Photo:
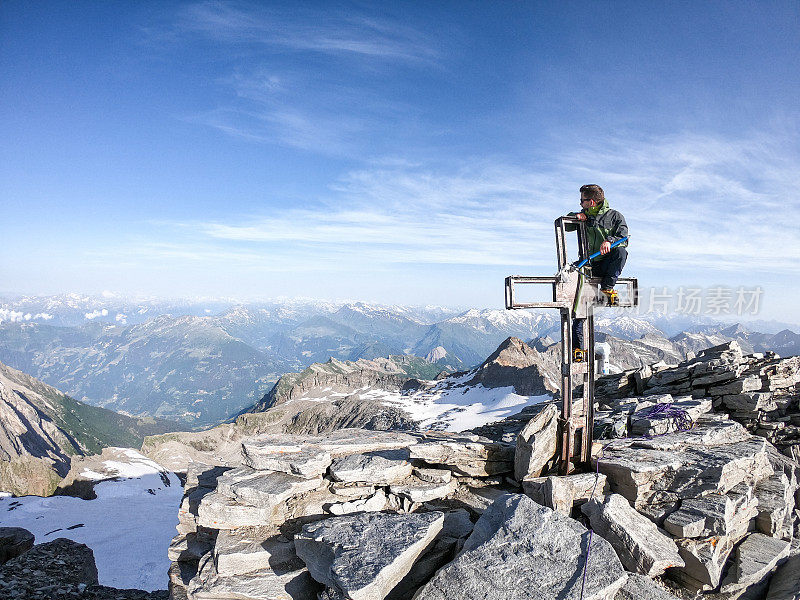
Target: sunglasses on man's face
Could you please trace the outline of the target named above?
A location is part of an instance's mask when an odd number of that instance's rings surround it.
[[[581,198],[580,201],[580,203],[589,202],[593,201],[593,199],[589,198]]]

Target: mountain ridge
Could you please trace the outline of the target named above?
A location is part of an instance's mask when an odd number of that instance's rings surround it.
[[[33,494],[49,496],[68,471],[73,457],[98,453],[104,448],[112,446],[139,446],[146,436],[179,429],[177,424],[151,419],[133,418],[80,402],[29,375],[0,363],[0,470],[0,489],[17,495]]]

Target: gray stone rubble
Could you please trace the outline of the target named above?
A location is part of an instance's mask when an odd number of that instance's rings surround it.
[[[263,435],[243,440],[239,464],[191,466],[179,515],[178,533],[170,550],[172,599],[308,598],[397,600],[579,598],[586,568],[584,598],[604,599],[704,597],[715,600],[762,598],[800,600],[797,556],[798,515],[797,504],[800,446],[799,359],[782,359],[770,354],[745,356],[734,342],[706,350],[678,367],[659,364],[599,379],[595,434],[601,437],[593,455],[592,472],[560,476],[556,472],[558,408],[553,403],[527,408],[494,440],[473,433],[338,431],[323,436]],[[652,408],[667,404],[682,409],[689,420],[657,417]],[[589,525],[594,530],[588,561]]]

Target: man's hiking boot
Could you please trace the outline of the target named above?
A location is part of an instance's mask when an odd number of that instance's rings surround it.
[[[575,348],[573,351],[573,363],[579,363],[586,362],[587,358],[587,351],[580,348]]]
[[[601,289],[601,291],[606,297],[609,306],[619,306],[619,296],[617,292],[613,289]]]

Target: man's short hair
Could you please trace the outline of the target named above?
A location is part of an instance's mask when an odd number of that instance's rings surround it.
[[[598,201],[604,201],[604,192],[602,188],[598,185],[594,184],[588,184],[580,187],[580,192],[584,195],[591,199]]]

